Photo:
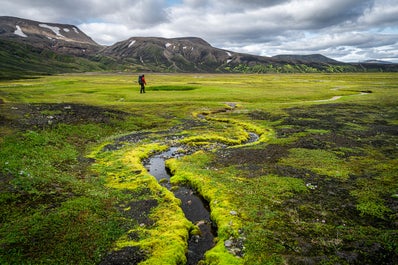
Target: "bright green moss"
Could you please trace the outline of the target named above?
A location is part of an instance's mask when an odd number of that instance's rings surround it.
[[[140,146],[125,146],[124,148],[110,152],[106,152],[98,153],[96,157],[96,163],[93,167],[101,174],[106,176],[106,185],[114,189],[133,191],[145,187],[158,196],[156,198],[160,204],[151,212],[150,218],[156,221],[153,227],[136,227],[131,229],[140,235],[143,235],[139,241],[133,240],[126,235],[122,236],[115,243],[115,249],[120,249],[129,246],[138,246],[150,254],[148,260],[141,264],[177,264],[186,262],[185,251],[187,247],[187,241],[190,230],[194,229],[194,225],[186,219],[180,207],[180,201],[174,197],[172,193],[158,183],[154,177],[150,175],[142,164],[142,159],[146,158],[151,154],[157,151],[162,151],[168,148],[167,146],[154,143]]]
[[[125,236],[121,237],[116,243],[116,249],[118,249],[129,246],[138,246],[142,249],[151,254],[147,260],[139,264],[178,264],[186,262],[185,252],[187,248],[187,242],[190,230],[194,229],[194,225],[186,219],[179,205],[180,201],[173,196],[169,191],[164,190],[165,195],[160,204],[151,214],[153,220],[157,220],[155,224],[151,227],[139,227],[133,230],[135,232],[144,235],[139,241],[132,240]]]
[[[209,159],[209,155],[203,152],[198,152],[191,156],[179,160],[175,159],[171,159],[167,161],[167,165],[170,169],[173,175],[171,182],[175,184],[182,183],[187,183],[195,189],[209,202],[211,209],[211,219],[217,224],[218,232],[218,241],[217,246],[213,248],[206,253],[206,264],[241,264],[241,259],[235,256],[230,254],[224,246],[224,241],[228,239],[232,236],[235,237],[239,236],[239,230],[242,226],[241,219],[234,213],[237,211],[237,207],[228,199],[227,192],[227,187],[222,184],[215,181],[209,176],[205,174],[210,172],[200,166]],[[195,164],[183,163],[188,161],[195,161]]]
[[[244,264],[244,260],[242,258],[238,258],[225,250],[224,241],[222,240],[217,243],[214,247],[205,254],[205,260],[206,261],[201,264],[212,265],[239,265]]]
[[[311,170],[320,175],[324,175],[343,180],[348,178],[349,171],[349,167],[347,163],[337,157],[334,153],[327,151],[319,149],[313,149],[295,148],[290,150],[290,154],[287,158],[283,158],[280,162],[280,164],[293,166],[298,168],[302,168]]]

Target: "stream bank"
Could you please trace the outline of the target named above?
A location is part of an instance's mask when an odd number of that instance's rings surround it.
[[[187,186],[172,187],[170,183],[170,175],[165,165],[165,160],[172,158],[176,158],[182,155],[178,153],[179,147],[172,147],[166,151],[151,157],[145,165],[149,173],[157,179],[161,185],[172,191],[175,197],[181,200],[181,207],[187,219],[198,227],[200,231],[200,234],[190,236],[188,242],[187,265],[195,265],[204,258],[205,252],[214,246],[214,239],[217,235],[216,228],[210,218],[210,208],[208,202],[205,201],[202,196],[191,188]]]

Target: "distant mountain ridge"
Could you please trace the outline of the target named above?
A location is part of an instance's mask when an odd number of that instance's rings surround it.
[[[204,40],[196,37],[172,38],[146,37],[132,37],[109,46],[100,45],[74,25],[51,23],[46,23],[13,17],[4,16],[0,18],[0,66],[2,70],[0,78],[17,77],[22,75],[43,74],[50,74],[66,72],[100,71],[165,72],[254,73],[284,73],[307,72],[343,72],[370,71],[398,71],[398,64],[370,63],[350,64],[337,61],[320,54],[306,55],[280,55],[269,57],[234,52],[214,47]]]
[[[193,37],[168,39],[155,37],[132,37],[130,39],[116,43],[114,45],[107,47],[102,51],[104,55],[114,58],[121,63],[133,63],[141,66],[145,68],[153,68],[159,71],[165,70],[186,72],[187,71],[214,71],[215,67],[227,62],[233,53],[215,48],[202,39]]]
[[[380,60],[376,60],[372,59],[370,60],[366,60],[361,63],[370,64],[395,64],[392,62]]]
[[[145,69],[150,69],[158,71],[198,72],[224,72],[226,68],[242,64],[254,64],[258,63],[263,64],[275,62],[272,58],[238,53],[214,47],[204,40],[196,37],[174,38],[144,37],[132,37],[130,39],[116,43],[113,45],[105,48],[102,52],[104,55],[115,59],[122,64],[133,64],[140,65]]]
[[[281,60],[291,61],[296,62],[294,61],[308,62],[323,63],[336,64],[343,63],[325,56],[321,54],[311,54],[309,55],[278,55],[271,57],[273,58]]]

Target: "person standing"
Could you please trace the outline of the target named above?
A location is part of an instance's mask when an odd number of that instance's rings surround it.
[[[142,75],[140,75],[138,80],[138,84],[139,83],[141,87],[140,89],[140,93],[145,93],[145,87],[146,83],[144,74]]]

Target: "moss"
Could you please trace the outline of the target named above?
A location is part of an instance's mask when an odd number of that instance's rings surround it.
[[[184,138],[180,142],[185,144],[189,144],[194,146],[207,145],[211,143],[222,143],[230,146],[239,147],[242,145],[246,146],[268,141],[273,134],[273,130],[269,128],[264,128],[249,122],[243,122],[238,120],[206,116],[206,120],[213,122],[224,123],[231,125],[233,127],[224,130],[219,133],[223,135],[219,135],[211,131],[209,131],[198,136],[192,136]],[[259,138],[256,142],[246,143],[250,138],[249,132],[255,133]],[[195,117],[198,115],[194,112],[193,116]],[[213,112],[209,112],[205,114],[208,115]],[[228,136],[221,136],[226,135]]]
[[[128,246],[139,246],[148,253],[152,253],[146,261],[140,264],[181,264],[186,262],[185,252],[187,248],[187,242],[190,230],[194,229],[192,223],[185,219],[184,215],[179,205],[180,201],[174,198],[173,195],[167,194],[165,196],[165,200],[161,202],[159,207],[154,210],[151,215],[154,220],[157,220],[153,227],[142,227],[135,231],[146,236],[138,241],[130,240],[125,237],[121,238],[116,244],[117,248],[122,248]],[[169,193],[169,191],[165,191],[165,193]]]
[[[194,229],[194,225],[186,219],[180,207],[180,200],[176,199],[172,193],[158,183],[154,177],[150,175],[142,164],[142,160],[155,152],[166,150],[167,146],[155,143],[138,146],[126,146],[116,151],[98,153],[95,157],[97,162],[93,167],[102,175],[106,175],[106,185],[113,189],[134,191],[145,187],[152,191],[158,201],[158,206],[153,209],[149,217],[155,222],[152,226],[132,227],[121,237],[115,243],[115,250],[121,249],[127,247],[139,247],[147,253],[150,253],[149,258],[141,264],[177,264],[186,262],[185,251],[187,248],[187,241],[190,230]],[[132,239],[127,235],[133,231],[139,235],[139,240]]]
[[[183,140],[179,141],[184,144],[199,145],[203,145],[216,142],[217,143],[223,143],[229,145],[235,145],[240,143],[247,139],[248,138],[240,139],[232,139],[217,135],[213,135],[207,134],[208,135],[195,136],[184,138]]]
[[[349,176],[349,168],[348,164],[344,161],[338,158],[333,152],[317,149],[292,148],[294,149],[290,149],[290,155],[286,158],[281,159],[279,164],[284,165],[288,165],[300,168],[308,169],[318,174],[327,176],[339,179],[346,180]]]
[[[185,157],[181,159],[171,159],[167,161],[167,166],[171,171],[173,175],[170,181],[174,184],[183,183],[187,183],[195,189],[209,202],[211,209],[211,218],[216,224],[218,228],[218,242],[215,248],[213,248],[206,253],[206,264],[240,264],[240,258],[230,254],[224,246],[224,241],[228,239],[232,236],[235,237],[239,236],[239,230],[243,227],[240,218],[236,215],[232,213],[237,211],[237,207],[230,201],[226,195],[226,187],[219,183],[215,182],[213,178],[204,174],[207,170],[196,170],[190,166],[188,169],[185,162],[193,160],[196,164],[194,168],[198,167],[197,163],[202,164],[209,160],[209,154],[200,151],[189,157]]]
[[[214,247],[205,254],[205,262],[203,262],[203,264],[210,265],[239,265],[244,264],[243,259],[237,257],[226,251],[226,249],[224,245],[224,241],[219,241],[216,245],[215,247]]]
[[[391,209],[386,206],[383,197],[386,197],[390,190],[390,189],[394,187],[394,183],[392,183],[386,187],[384,187],[378,183],[371,184],[369,180],[364,179],[364,180],[357,180],[358,188],[349,193],[357,199],[357,204],[356,206],[361,215],[368,215],[383,219],[387,218],[387,214],[392,213]]]

